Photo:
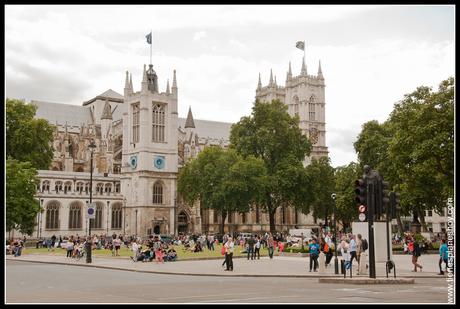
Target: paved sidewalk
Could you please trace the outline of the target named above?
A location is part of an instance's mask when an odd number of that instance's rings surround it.
[[[145,263],[141,262],[134,262],[129,258],[125,257],[111,258],[93,257],[91,264],[87,264],[85,259],[77,260],[60,256],[56,256],[32,254],[17,257],[6,255],[7,260],[27,261],[41,263],[48,263],[114,269],[142,272],[168,274],[207,276],[226,276],[259,277],[310,277],[314,278],[325,277],[343,277],[343,275],[334,275],[334,257],[323,273],[317,272],[309,272],[309,257],[287,256],[276,256],[271,260],[267,257],[263,257],[259,260],[248,260],[245,258],[233,258],[234,271],[225,271],[222,266],[223,259],[189,260],[161,263],[149,262]],[[411,261],[411,257],[407,255],[395,255],[394,260],[396,264],[398,278],[405,278],[442,277],[438,274],[438,255],[423,255],[418,261],[423,265],[423,272],[411,272],[412,266]],[[376,268],[377,277],[385,277],[385,263],[377,263]],[[353,277],[368,277],[368,275],[356,276],[357,264],[354,263]]]

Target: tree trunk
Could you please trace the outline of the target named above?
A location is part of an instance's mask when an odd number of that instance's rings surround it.
[[[423,210],[419,210],[421,211],[418,211],[419,216],[421,225],[422,227],[422,232],[428,232],[427,225],[425,221],[425,211]]]
[[[221,235],[224,235],[224,229],[226,216],[226,212],[223,211],[221,214],[222,218],[220,227],[220,231]]]
[[[403,237],[404,230],[401,218],[399,214],[396,217],[398,229],[398,232],[401,237]]]

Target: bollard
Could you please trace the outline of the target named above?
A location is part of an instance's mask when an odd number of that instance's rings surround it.
[[[323,252],[322,251],[319,255],[319,271],[320,273],[324,273],[325,271],[325,256]]]
[[[360,275],[366,275],[367,273],[367,271],[366,266],[368,262],[367,255],[365,252],[362,252],[360,256],[360,260],[358,268],[358,271]]]

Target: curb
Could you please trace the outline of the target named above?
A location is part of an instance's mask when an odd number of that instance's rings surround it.
[[[366,278],[353,278],[349,279],[341,278],[320,278],[318,283],[336,283],[345,284],[343,283],[350,284],[367,284],[365,285],[374,284],[412,284],[416,283],[414,278],[408,279],[396,279],[386,278],[382,279],[378,278],[374,279]]]
[[[208,273],[204,274],[198,273],[178,272],[174,272],[150,270],[143,270],[101,265],[87,264],[74,264],[62,262],[46,261],[25,260],[23,259],[19,260],[8,258],[4,260],[7,260],[21,262],[25,262],[47,264],[51,264],[82,267],[89,267],[113,270],[117,270],[144,273],[160,274],[173,275],[196,276],[228,277],[250,277],[273,278],[318,278],[321,283],[336,283],[334,282],[321,282],[321,280],[337,280],[339,282],[344,283],[351,280],[365,280],[369,281],[380,280],[408,280],[403,278],[407,278],[412,281],[416,278],[440,278],[437,276],[419,276],[415,277],[411,276],[398,276],[402,279],[385,278],[385,276],[381,276],[381,279],[370,279],[365,277],[361,278],[354,278],[350,279],[342,278],[343,275],[326,275],[304,274],[294,275],[272,274],[274,275],[266,274],[240,274],[218,273]],[[366,284],[364,283],[354,283],[357,284]],[[392,283],[396,285],[400,283]]]

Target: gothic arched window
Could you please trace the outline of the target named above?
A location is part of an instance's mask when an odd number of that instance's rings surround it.
[[[84,184],[82,182],[78,182],[76,185],[76,191],[81,194],[83,190]]]
[[[60,206],[59,202],[55,201],[52,201],[47,205],[46,210],[46,220],[45,229],[58,229],[59,227],[59,210]]]
[[[102,196],[103,192],[103,185],[104,187],[103,183],[98,183],[96,187],[96,192],[97,194],[101,194]]]
[[[55,189],[56,193],[60,193],[58,192],[62,191],[63,187],[63,185],[61,181],[57,181],[55,184]]]
[[[82,227],[82,207],[80,202],[73,202],[70,204],[69,215],[69,229],[81,229]]]
[[[42,192],[47,191],[49,194],[50,188],[50,181],[46,180],[44,182],[43,180],[42,187]]]
[[[66,192],[71,192],[72,187],[72,183],[70,182],[66,182],[64,186],[64,194],[68,193]]]
[[[164,142],[165,140],[165,107],[159,104],[154,104],[153,106],[152,121],[152,141],[155,142]]]
[[[101,202],[96,202],[95,214],[95,218],[91,220],[91,228],[100,229],[102,228],[102,217],[104,204]]]
[[[115,191],[116,193],[120,193],[120,183],[116,183],[115,186]]]
[[[294,96],[293,101],[294,115],[298,115],[299,113],[299,98],[296,96]]]
[[[158,181],[154,184],[153,189],[153,204],[163,204],[163,187],[161,182],[159,181]]]
[[[309,102],[309,119],[310,121],[314,121],[315,119],[315,100],[314,96],[311,96]]]
[[[108,183],[106,184],[105,185],[105,192],[108,194],[110,194],[112,190],[112,184]]]
[[[112,207],[112,215],[111,228],[114,229],[121,229],[122,225],[122,207],[120,203],[114,203]]]
[[[138,143],[139,141],[139,128],[140,124],[139,103],[135,104],[132,104],[132,117],[133,115],[132,122],[132,143]]]

